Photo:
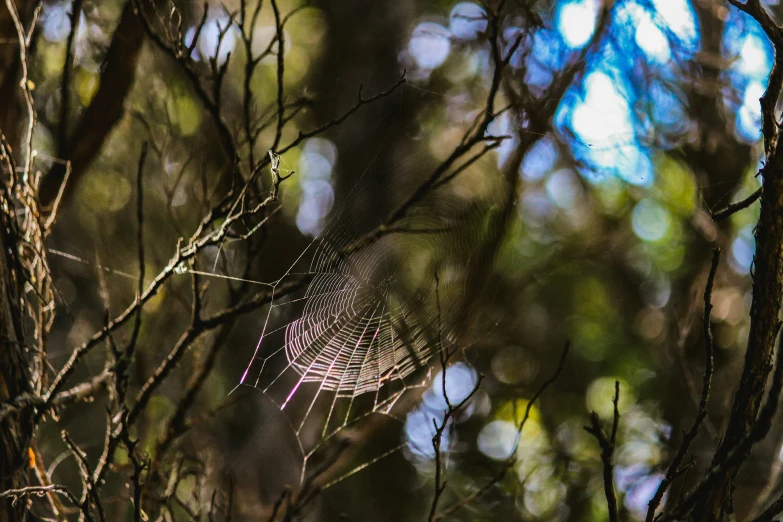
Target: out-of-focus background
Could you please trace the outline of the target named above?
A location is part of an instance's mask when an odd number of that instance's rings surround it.
[[[312,428],[297,429],[308,403],[280,411],[280,400],[255,383],[257,363],[284,346],[282,331],[268,333],[309,312],[288,302],[254,308],[226,328],[200,336],[147,404],[133,434],[150,455],[196,370],[208,359],[211,368],[185,417],[190,424],[167,450],[194,479],[178,488],[164,519],[183,518],[194,501],[232,506],[233,520],[267,520],[285,488],[298,492],[304,462],[322,487],[295,515],[304,520],[425,520],[432,504],[438,462],[448,483],[440,503],[443,509],[487,485],[485,493],[446,516],[451,520],[606,520],[598,443],[583,429],[592,410],[611,420],[615,380],[620,386],[616,481],[623,520],[643,519],[681,431],[689,427],[698,402],[703,365],[702,296],[714,244],[724,249],[712,296],[716,374],[705,427],[694,446],[696,460],[704,465],[718,443],[742,363],[748,328],[755,206],[715,223],[709,214],[759,189],[760,100],[774,53],[758,24],[720,0],[544,0],[509,4],[498,33],[506,43],[525,33],[512,53],[487,134],[508,137],[428,197],[418,216],[429,230],[393,245],[396,276],[432,294],[439,271],[444,312],[437,324],[457,349],[444,380],[438,355],[413,370],[390,414],[379,412],[342,428],[316,451],[333,395],[315,405]],[[227,186],[225,172],[231,169],[213,115],[189,75],[194,70],[207,96],[214,100],[212,72],[222,75],[219,106],[226,131],[239,145],[239,165],[250,173],[244,116],[246,88],[252,91],[252,121],[273,123],[259,134],[253,161],[262,160],[275,139],[278,67],[275,10],[265,0],[252,27],[254,54],[272,48],[246,83],[247,50],[238,26],[240,3],[177,1],[177,21],[166,3],[149,8],[156,33],[166,42],[165,28],[177,28],[193,51],[190,69],[160,49],[140,25],[126,30],[125,49],[110,49],[126,3],[84,0],[71,42],[72,2],[44,1],[28,69],[38,120],[33,141],[40,170],[55,176],[64,150],[78,158],[70,144],[103,141],[65,193],[47,248],[59,308],[47,340],[52,376],[79,345],[130,304],[136,293],[137,164],[142,141],[150,142],[144,176],[145,262],[148,282],[167,265],[181,237],[189,237]],[[275,5],[285,20],[283,44],[286,115],[281,144],[344,115],[358,100],[390,89],[405,71],[406,82],[329,128],[280,154],[279,173],[293,175],[280,184],[279,208],[248,242],[230,241],[204,252],[195,269],[255,282],[201,276],[205,309],[214,310],[310,269],[324,237],[343,247],[383,222],[454,149],[486,106],[494,71],[486,7],[479,2],[318,0],[304,3],[282,0]],[[129,383],[134,391],[143,384],[189,325],[192,278],[178,272],[146,304]],[[64,428],[92,459],[104,446],[105,414],[100,396],[50,416],[37,432],[36,445],[54,481],[79,486],[77,467],[58,432]],[[756,512],[780,481],[783,430],[774,428],[738,479],[734,502],[742,514]],[[559,377],[533,407],[517,446],[517,425],[534,392],[554,372],[567,339],[572,345]],[[105,504],[119,520],[129,515],[125,480],[112,476],[104,486]],[[446,409],[442,384],[455,405],[473,390],[484,375],[470,403],[444,427],[438,456],[431,442]],[[73,383],[100,375],[108,349],[101,344],[77,367]],[[20,137],[24,129],[14,94],[2,98],[6,135]],[[83,118],[99,94],[117,115],[105,135],[100,113]],[[62,113],[62,73],[69,44],[73,53],[68,110]],[[537,111],[502,111],[511,102],[506,87]],[[552,100],[553,84],[580,61],[584,64]],[[295,396],[318,397],[318,382],[304,382]],[[119,105],[101,83],[117,82]],[[268,189],[272,175],[267,165],[258,175]],[[460,229],[445,235],[437,228],[445,222]],[[379,409],[357,400],[357,412]],[[128,457],[120,455],[114,466],[128,466]],[[239,383],[250,362],[253,376]],[[776,15],[777,1],[765,3]]]

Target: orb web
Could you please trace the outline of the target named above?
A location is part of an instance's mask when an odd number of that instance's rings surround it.
[[[306,304],[302,317],[289,324],[286,328],[284,347],[288,361],[301,376],[301,382],[319,382],[323,390],[337,392],[341,397],[374,392],[387,381],[404,378],[429,358],[430,348],[417,323],[411,329],[406,318],[412,315],[407,303],[392,304],[393,276],[385,274],[379,278],[373,276],[376,267],[368,264],[355,272],[347,262],[334,273],[317,273],[305,296]]]
[[[346,426],[359,417],[372,412],[388,413],[405,390],[416,385],[414,375],[417,370],[424,370],[436,349],[432,296],[432,289],[415,281],[405,281],[406,253],[416,241],[413,235],[402,239],[391,235],[355,251],[349,251],[355,240],[340,226],[336,232],[329,231],[311,244],[312,259],[306,272],[297,272],[312,278],[303,294],[275,302],[270,306],[263,334],[242,382],[262,390],[281,410],[290,410],[291,423],[298,436],[316,433],[323,437]],[[272,326],[280,317],[293,319],[278,327]],[[265,352],[265,345],[276,347],[271,353]]]
[[[392,194],[384,208],[375,203],[382,199],[370,176],[361,175],[339,206],[333,209],[319,234],[301,250],[279,279],[270,283],[272,298],[263,318],[259,340],[239,384],[262,391],[262,404],[271,404],[293,435],[295,451],[302,457],[300,483],[305,481],[306,469],[320,469],[314,463],[345,441],[384,424],[384,438],[397,426],[402,434],[406,412],[418,398],[416,392],[429,384],[431,362],[444,346],[455,347],[475,288],[470,276],[483,261],[476,253],[486,238],[487,210],[498,208],[498,191],[477,171],[471,180],[473,191],[459,191],[444,187],[417,202],[402,218],[388,224],[389,208],[398,204]],[[333,482],[342,480],[407,446],[403,437],[385,439],[383,451],[376,444],[372,456],[366,456]],[[422,181],[416,161],[408,157],[399,174],[399,197],[408,197]],[[281,437],[282,433],[276,420],[258,433],[259,437]],[[293,291],[287,284],[304,282]],[[434,276],[437,271],[439,283],[437,290]],[[274,420],[278,415],[265,409]]]

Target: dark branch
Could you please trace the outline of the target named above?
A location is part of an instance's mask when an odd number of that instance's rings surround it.
[[[58,133],[59,145],[58,154],[62,157],[67,156],[68,142],[68,125],[70,109],[70,98],[71,76],[74,64],[74,58],[73,45],[79,26],[82,10],[83,0],[74,0],[71,7],[70,20],[71,28],[66,43],[66,47],[65,58],[61,80],[60,91],[61,102],[60,103],[60,120],[58,123]]]
[[[67,142],[66,153],[60,152],[72,165],[71,179],[63,195],[65,199],[76,187],[87,168],[98,154],[115,125],[123,116],[125,109],[125,101],[134,81],[137,62],[144,39],[143,29],[133,9],[132,2],[128,0],[123,10],[118,27],[115,31],[103,62],[97,91],[76,126]],[[42,180],[39,197],[42,206],[49,206],[57,195],[63,183],[66,172],[64,164],[56,163]],[[62,92],[63,100],[67,97],[67,92]],[[60,137],[61,142],[66,138]]]
[[[590,415],[591,425],[583,428],[596,438],[601,449],[601,458],[603,466],[603,476],[604,490],[608,508],[610,522],[619,522],[619,518],[617,502],[614,486],[613,474],[614,464],[613,460],[616,441],[616,437],[619,421],[619,411],[618,407],[619,395],[619,381],[615,381],[615,394],[613,400],[613,420],[611,432],[609,438],[605,435],[600,423],[598,415],[594,410]]]
[[[673,458],[665,475],[648,505],[648,510],[645,521],[652,522],[656,511],[662,500],[665,493],[671,484],[681,475],[684,470],[681,466],[689,450],[690,445],[699,432],[700,427],[707,414],[707,407],[713,370],[713,339],[711,329],[711,312],[712,308],[711,297],[720,256],[720,249],[716,248],[713,252],[712,262],[704,293],[704,306],[703,329],[705,341],[705,368],[703,378],[703,386],[696,416],[690,430],[683,434],[683,439],[674,458]]]
[[[553,374],[546,380],[542,384],[537,390],[528,402],[522,419],[518,428],[516,441],[513,449],[507,460],[503,464],[500,470],[482,486],[454,503],[446,509],[438,513],[433,519],[435,522],[441,520],[449,516],[465,506],[473,502],[482,496],[503,479],[508,471],[513,467],[516,462],[516,454],[523,430],[533,407],[540,397],[549,386],[557,380],[564,367],[570,348],[570,340],[565,345]]]
[[[735,213],[746,208],[747,208],[760,198],[762,194],[762,189],[760,188],[745,199],[738,202],[732,203],[720,210],[712,213],[713,220],[717,221],[721,221],[729,217]]]

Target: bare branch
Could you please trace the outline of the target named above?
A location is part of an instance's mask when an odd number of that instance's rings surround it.
[[[7,498],[13,499],[31,495],[39,496],[43,496],[49,493],[58,493],[64,496],[76,506],[79,506],[79,501],[64,485],[54,485],[40,486],[31,486],[8,490],[0,492],[0,499]]]
[[[285,49],[284,32],[279,9],[277,4],[277,0],[271,0],[271,5],[274,13],[276,29],[277,51],[277,76],[276,80],[277,86],[277,123],[275,133],[275,137],[271,149],[274,150],[279,146],[285,122],[284,106],[285,102],[284,85],[284,72],[285,68],[284,53]]]
[[[762,194],[762,189],[760,188],[748,197],[738,202],[732,203],[720,210],[712,213],[713,220],[717,221],[721,221],[729,217],[739,211],[747,208],[760,198]]]
[[[62,188],[66,172],[64,164],[55,163],[43,179],[39,192],[42,207],[49,206],[61,191],[60,198],[67,199],[78,184],[87,168],[99,153],[111,131],[124,114],[126,98],[133,84],[137,62],[144,38],[143,30],[133,9],[132,0],[126,0],[120,19],[104,59],[97,91],[74,128],[67,142],[67,150],[59,152],[63,159],[70,161],[71,170],[71,179],[66,188]],[[64,89],[62,96],[63,101],[67,98],[67,93]],[[67,138],[59,136],[61,143]],[[60,132],[66,132],[64,126]]]
[[[758,0],[750,0],[742,4],[738,0],[731,0],[732,5],[751,15],[765,31],[776,51],[767,89],[761,99],[762,127],[766,157],[760,173],[763,179],[760,216],[755,230],[756,246],[753,265],[753,298],[751,303],[749,336],[742,373],[732,406],[724,437],[713,458],[713,469],[721,469],[720,477],[713,480],[706,478],[688,499],[695,519],[715,521],[732,512],[731,495],[734,480],[745,461],[759,431],[757,427],[760,417],[759,413],[765,393],[767,379],[772,369],[772,355],[774,351],[783,291],[783,149],[779,145],[779,132],[776,109],[783,85],[783,69],[780,62],[783,48],[783,33]]]
[[[433,518],[434,521],[439,521],[449,516],[463,507],[473,502],[482,496],[503,479],[508,471],[516,462],[516,454],[524,427],[530,415],[532,408],[539,398],[550,385],[555,382],[564,368],[566,359],[570,348],[570,340],[565,345],[553,374],[546,380],[542,384],[537,390],[528,402],[522,419],[518,428],[516,441],[512,451],[508,458],[499,471],[482,486],[472,493],[460,499],[446,509],[442,511]]]
[[[603,466],[603,474],[604,490],[607,502],[610,522],[619,522],[619,518],[617,502],[614,486],[613,470],[614,466],[613,460],[616,443],[616,437],[619,421],[619,411],[618,407],[619,395],[619,381],[615,381],[615,394],[613,400],[613,407],[614,412],[611,433],[609,437],[605,435],[601,427],[599,418],[595,410],[590,415],[591,425],[583,428],[596,438],[601,449],[601,458]]]
[[[705,366],[701,396],[696,416],[690,430],[683,434],[683,439],[674,458],[673,458],[665,475],[648,505],[648,511],[646,517],[646,522],[652,522],[656,511],[666,491],[676,478],[680,476],[682,471],[681,466],[689,450],[690,445],[699,432],[701,424],[707,415],[707,405],[709,398],[710,388],[713,371],[713,339],[711,329],[711,312],[712,308],[711,297],[720,257],[720,249],[716,248],[713,252],[712,262],[704,293],[704,308],[703,329],[705,341]]]
[[[92,500],[94,502],[99,514],[99,520],[104,521],[105,517],[102,503],[95,483],[93,479],[91,470],[85,453],[72,439],[67,431],[63,430],[61,434],[63,440],[78,464],[81,479],[83,483],[83,488],[82,499],[78,504],[81,508],[83,514],[88,521],[92,521],[92,516],[90,512],[90,505]]]
[[[435,473],[434,494],[427,521],[432,522],[438,519],[438,506],[442,495],[446,489],[447,483],[443,477],[445,464],[443,458],[442,446],[444,435],[451,426],[456,416],[460,414],[465,406],[480,389],[484,376],[480,374],[470,392],[456,405],[451,402],[447,390],[447,373],[449,361],[456,351],[456,347],[453,351],[443,345],[442,332],[440,293],[439,289],[440,279],[436,270],[435,275],[435,287],[437,314],[438,343],[441,366],[442,385],[442,396],[447,406],[440,423],[436,418],[432,419],[435,431],[432,440],[435,464]]]

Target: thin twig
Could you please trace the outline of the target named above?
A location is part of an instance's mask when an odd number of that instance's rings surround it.
[[[567,341],[561,354],[557,365],[552,375],[546,380],[542,384],[537,390],[527,404],[523,418],[520,423],[517,432],[517,436],[515,444],[508,458],[499,471],[482,486],[472,493],[460,499],[434,517],[432,521],[438,521],[444,519],[465,506],[473,502],[482,496],[504,478],[509,469],[513,467],[516,462],[516,453],[520,443],[523,430],[529,417],[533,406],[548,387],[557,380],[564,367],[567,356],[570,350],[570,341]]]
[[[712,213],[712,217],[714,221],[721,221],[729,217],[735,213],[748,207],[760,198],[762,194],[762,188],[760,188],[748,197],[738,202],[732,203],[720,210]]]
[[[713,338],[711,330],[711,314],[712,308],[711,297],[720,258],[720,249],[716,247],[713,251],[712,261],[704,293],[704,306],[703,329],[705,340],[705,370],[704,370],[702,391],[696,416],[690,430],[683,434],[683,439],[675,456],[672,460],[665,475],[648,505],[648,510],[646,516],[646,522],[653,522],[656,511],[669,487],[682,473],[681,466],[688,452],[690,445],[699,432],[700,427],[707,415],[707,405],[709,398],[710,388],[713,371]]]
[[[85,452],[73,441],[67,431],[63,430],[61,433],[62,438],[75,460],[77,461],[83,486],[82,498],[78,504],[81,508],[83,515],[88,521],[92,521],[92,516],[90,512],[90,501],[93,500],[98,511],[100,520],[104,522],[105,518],[102,503],[95,484]]]
[[[11,489],[0,492],[0,499],[9,498],[22,497],[30,495],[43,496],[50,493],[58,493],[64,496],[76,506],[80,505],[78,499],[68,490],[66,486],[51,484],[52,485],[40,486],[29,486],[15,489]]]
[[[41,486],[52,486],[51,478],[43,461],[43,457],[35,444],[31,444],[30,448],[32,464],[36,476]],[[46,495],[55,518],[60,522],[67,522],[65,507],[60,500],[55,491],[51,491]]]
[[[615,394],[613,400],[613,422],[610,436],[608,438],[601,427],[600,420],[597,413],[594,410],[590,415],[591,425],[583,428],[596,438],[601,449],[601,458],[603,466],[603,476],[604,490],[607,503],[610,522],[619,522],[619,518],[617,502],[614,486],[614,464],[613,460],[616,443],[616,436],[620,418],[618,406],[619,398],[619,381],[615,381]]]
[[[478,391],[484,378],[483,374],[479,376],[471,391],[455,406],[451,401],[447,392],[447,371],[449,361],[457,349],[451,350],[443,345],[442,334],[441,310],[439,286],[440,282],[437,270],[434,275],[437,313],[438,343],[441,364],[442,388],[442,395],[447,407],[444,412],[443,418],[439,424],[436,419],[432,419],[435,431],[432,440],[435,464],[435,473],[434,494],[429,513],[428,522],[434,522],[438,517],[438,505],[447,485],[447,481],[443,479],[444,467],[442,446],[444,434],[451,426],[453,419],[459,414]]]
[[[67,161],[65,167],[65,174],[59,188],[56,196],[52,205],[52,208],[43,227],[45,236],[46,238],[51,233],[51,229],[55,221],[69,180],[72,172],[72,166],[69,160]]]
[[[765,438],[771,428],[772,422],[776,413],[783,384],[783,352],[781,345],[783,338],[779,338],[775,358],[772,384],[766,399],[756,419],[751,433],[736,444],[726,455],[723,459],[714,461],[702,480],[679,502],[670,517],[664,517],[664,519],[674,519],[683,515],[693,508],[707,492],[711,490],[719,481],[725,478],[727,469],[732,467],[745,460],[749,456],[753,446]],[[779,320],[775,328],[775,336],[777,337],[783,325]]]
[[[277,123],[275,131],[275,137],[271,149],[276,150],[280,143],[282,136],[283,128],[285,124],[284,119],[285,116],[284,111],[285,98],[284,89],[284,73],[285,69],[284,52],[285,41],[280,12],[277,4],[277,0],[271,0],[271,4],[275,19],[277,47],[277,76],[276,80],[277,86]]]

